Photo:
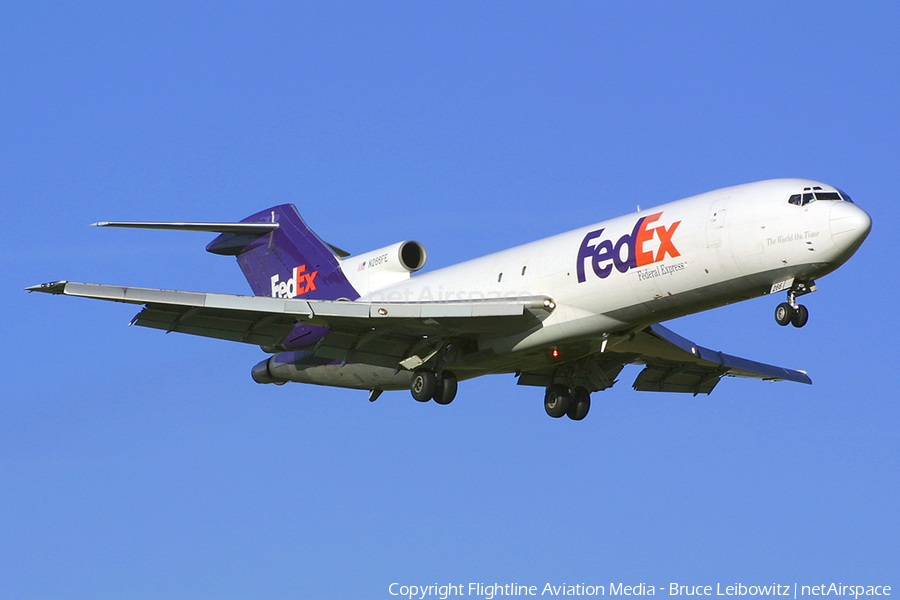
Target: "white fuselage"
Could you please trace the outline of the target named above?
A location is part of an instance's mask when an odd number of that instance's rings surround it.
[[[814,201],[802,206],[788,203],[788,198],[814,186],[829,193],[837,190],[830,185],[802,179],[778,179],[720,189],[623,216],[417,276],[368,294],[360,300],[385,301],[422,301],[548,295],[556,301],[558,307],[539,329],[512,337],[482,340],[480,346],[500,353],[525,350],[570,339],[612,334],[780,290],[779,284],[791,280],[810,282],[840,266],[854,252],[870,228],[869,216],[849,201]]]

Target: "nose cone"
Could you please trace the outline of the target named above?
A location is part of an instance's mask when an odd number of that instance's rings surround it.
[[[833,241],[838,248],[849,257],[864,241],[871,229],[871,219],[866,212],[851,202],[840,201],[835,203],[830,212],[830,227]]]

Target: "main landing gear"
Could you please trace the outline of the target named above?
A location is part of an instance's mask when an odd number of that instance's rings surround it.
[[[452,402],[457,392],[457,378],[452,372],[444,370],[439,373],[422,368],[414,373],[410,383],[410,388],[413,398],[420,402],[427,402],[433,398],[437,404],[445,405]]]
[[[546,388],[544,403],[545,409],[548,415],[555,418],[559,418],[565,415],[571,419],[577,421],[584,419],[590,410],[590,392],[582,387],[576,387],[573,391],[561,384],[553,384]]]
[[[796,303],[796,292],[792,289],[787,292],[787,302],[780,303],[775,310],[775,320],[779,325],[784,326],[788,325],[789,323],[798,328],[802,327],[808,322],[809,316],[808,309],[804,306]]]

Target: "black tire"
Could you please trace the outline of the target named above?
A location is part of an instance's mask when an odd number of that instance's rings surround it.
[[[808,321],[809,317],[809,313],[807,308],[802,305],[798,305],[791,320],[791,324],[795,327],[800,328],[804,326]]]
[[[787,302],[783,302],[778,305],[775,310],[775,319],[778,324],[782,326],[785,326],[792,322],[796,310]]]
[[[437,386],[435,373],[428,370],[419,370],[414,373],[410,383],[410,387],[411,393],[414,399],[420,402],[427,402],[434,396]]]
[[[456,395],[458,385],[456,375],[448,371],[443,371],[441,375],[440,382],[436,387],[437,388],[433,396],[436,403],[443,405],[450,404],[454,399]]]
[[[571,420],[580,421],[586,417],[590,408],[590,393],[587,389],[580,387],[575,389],[572,401],[566,413],[566,414]]]
[[[559,418],[565,415],[571,403],[570,391],[564,386],[560,384],[553,384],[547,388],[544,401],[546,413],[553,418]]]

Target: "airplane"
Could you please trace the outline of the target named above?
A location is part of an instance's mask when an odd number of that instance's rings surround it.
[[[305,383],[366,390],[374,402],[383,391],[409,389],[415,400],[446,405],[454,400],[459,382],[486,374],[513,373],[519,385],[544,387],[544,408],[549,417],[582,420],[589,413],[591,394],[612,387],[626,364],[644,365],[632,386],[638,391],[710,394],[723,376],[812,384],[807,373],[752,361],[705,348],[665,328],[661,322],[759,296],[784,293],[787,298],[774,309],[777,324],[804,327],[810,313],[796,298],[816,290],[816,281],[845,263],[863,243],[871,228],[871,217],[837,187],[807,179],[773,179],[715,190],[564,233],[416,276],[428,258],[422,243],[409,240],[354,256],[325,242],[310,229],[292,204],[271,207],[235,223],[103,222],[95,226],[199,231],[219,234],[205,249],[217,255],[235,256],[254,296],[165,290],[59,281],[25,288],[33,291],[144,305],[131,324],[258,345],[270,355],[251,369],[252,379],[261,384]]]

